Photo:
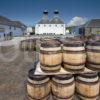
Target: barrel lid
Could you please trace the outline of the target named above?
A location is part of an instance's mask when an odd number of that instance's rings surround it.
[[[63,46],[72,47],[77,47],[84,46],[84,42],[82,41],[75,41],[71,40],[73,41],[70,40],[69,41],[65,41],[63,44],[65,45]]]
[[[91,40],[93,41],[89,41],[85,44],[92,46],[100,46],[100,40],[96,41],[95,41]]]
[[[84,43],[78,42],[77,43],[73,42],[68,42],[70,43],[66,42],[68,43],[64,43],[64,46],[71,47],[77,47],[84,46]]]
[[[27,39],[27,42],[33,42],[33,39]]]
[[[33,80],[42,80],[46,78],[47,78],[47,76],[41,75],[34,75],[34,69],[30,69],[32,70],[29,70],[28,77]]]
[[[60,80],[64,80],[72,78],[74,76],[71,74],[68,74],[64,75],[56,75],[53,77]]]
[[[94,78],[98,76],[99,75],[95,72],[88,72],[90,73],[79,74],[78,76],[85,78]]]
[[[53,40],[48,40],[44,41],[41,43],[41,47],[46,47],[44,48],[48,47],[46,48],[53,47],[58,47],[62,44],[58,41],[56,40],[51,39]]]
[[[20,42],[27,42],[27,40],[23,40]]]

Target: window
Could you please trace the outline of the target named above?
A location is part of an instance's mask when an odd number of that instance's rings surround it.
[[[16,30],[16,27],[14,25],[14,30]]]
[[[11,29],[11,26],[8,28]]]
[[[55,25],[56,27],[58,26],[56,25]]]
[[[63,27],[63,25],[60,26]]]
[[[40,27],[40,25],[37,26]]]
[[[43,26],[46,27],[46,25]]]
[[[48,26],[51,27],[51,25]]]

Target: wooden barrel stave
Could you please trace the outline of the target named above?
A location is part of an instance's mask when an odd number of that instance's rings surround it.
[[[29,75],[27,85],[27,91],[29,98],[32,98],[34,100],[34,99],[37,100],[44,100],[49,96],[50,92],[50,87],[51,89],[50,85],[50,81],[48,77],[46,76],[34,76],[33,71],[33,69],[29,71]]]
[[[77,70],[75,71],[79,71],[83,70],[85,65],[86,59],[85,49],[83,41],[82,43],[80,42],[74,42],[76,41],[70,43],[66,42],[68,43],[64,43],[63,48],[63,62],[64,68],[67,70],[74,71]]]
[[[74,94],[74,90],[75,90],[75,83],[74,83],[74,77],[71,76],[70,78],[67,77],[67,74],[65,78],[63,78],[60,76],[61,77],[60,79],[58,79],[55,77],[55,78],[52,78],[52,94],[53,94],[53,98],[54,98],[54,100],[72,100]],[[62,76],[63,76],[63,75]],[[67,78],[66,77],[67,77]],[[62,78],[62,79],[61,78]],[[66,79],[65,79],[66,78]],[[68,78],[68,79],[67,79]]]
[[[87,67],[91,69],[92,68],[94,70],[100,70],[100,41],[96,41],[92,40],[93,41],[88,41],[87,44],[86,48],[87,54]]]
[[[77,96],[83,100],[97,100],[99,95],[99,87],[98,76],[96,74],[92,73],[87,73],[89,74],[82,74],[82,76],[80,75],[77,77],[76,82],[76,93],[79,95]]]
[[[28,50],[33,51],[35,46],[34,40],[33,39],[29,39],[31,40],[28,40]]]
[[[41,42],[40,53],[39,57],[40,61],[40,65],[42,66],[40,66],[43,71],[46,72],[58,72],[60,70],[62,61],[62,53],[60,43],[55,40],[54,39],[52,44],[52,41],[49,40],[49,41],[50,42],[46,41],[42,43]]]
[[[22,40],[20,46],[21,50],[26,50],[24,51],[28,50],[28,45],[27,40],[23,40],[23,42]]]

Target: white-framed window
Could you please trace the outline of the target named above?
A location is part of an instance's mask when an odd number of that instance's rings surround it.
[[[44,26],[45,27],[46,27],[45,23]]]
[[[16,30],[16,27],[14,25],[14,30]]]
[[[9,26],[9,28],[10,30],[12,26]]]
[[[64,25],[61,25],[62,28]]]
[[[57,24],[54,26],[57,27]]]

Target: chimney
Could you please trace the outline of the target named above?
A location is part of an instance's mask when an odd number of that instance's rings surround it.
[[[43,15],[43,19],[47,19],[48,21],[48,11],[46,10],[44,10]]]
[[[59,12],[60,11],[56,10],[54,12],[54,17],[59,17]]]

